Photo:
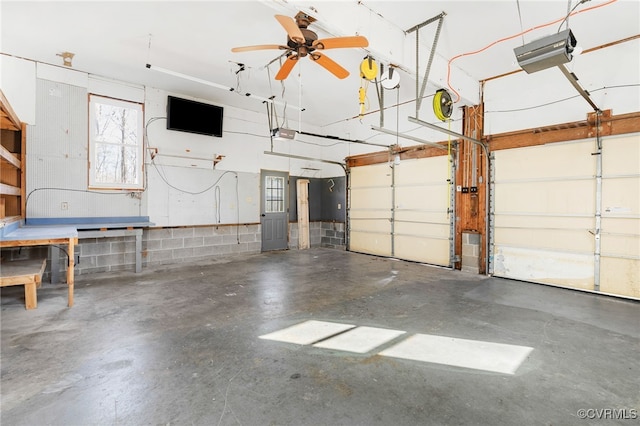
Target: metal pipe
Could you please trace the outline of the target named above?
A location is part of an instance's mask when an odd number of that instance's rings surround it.
[[[206,80],[195,77],[174,71],[159,67],[146,64],[146,68],[177,77],[219,89],[231,92],[235,91],[235,89]],[[267,103],[271,103],[296,109],[303,112],[305,109],[300,107],[276,101],[271,98],[266,98],[248,93],[243,95]]]
[[[474,143],[483,146],[486,151],[486,147],[484,143],[476,139],[455,132],[424,121],[414,117],[408,117],[409,121],[444,133],[461,139],[467,140]]]
[[[600,278],[601,244],[601,231],[602,209],[602,142],[600,132],[600,119],[601,111],[596,111],[596,152],[592,155],[596,155],[596,175],[595,224],[595,228],[594,237],[595,241],[594,260],[594,291],[600,291]]]
[[[558,67],[569,81],[579,93],[592,107],[596,113],[601,111],[596,104],[592,101],[588,92],[582,88],[578,82],[578,78],[572,73],[561,63]]]
[[[347,142],[368,145],[389,148],[389,145],[384,145],[372,143],[360,140],[347,139],[335,136],[329,135],[323,135],[302,131],[297,131],[298,134],[304,135],[335,140],[343,141]]]
[[[287,158],[303,160],[320,162],[338,165],[342,167],[346,174],[346,165],[340,162],[322,159],[310,157],[300,156],[290,154],[273,152],[271,151],[264,151],[264,154],[269,155],[278,156]]]
[[[426,145],[436,148],[447,150],[447,146],[442,145],[432,142],[426,141],[416,137],[399,133],[386,129],[374,126],[371,126],[371,129],[377,131],[387,134],[407,139]]]

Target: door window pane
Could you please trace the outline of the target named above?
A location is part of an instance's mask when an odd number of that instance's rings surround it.
[[[284,186],[284,178],[276,176],[265,176],[265,213],[281,213],[285,211]]]

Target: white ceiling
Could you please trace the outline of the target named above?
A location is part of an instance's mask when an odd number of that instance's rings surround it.
[[[250,1],[141,1],[1,2],[1,53],[62,66],[61,51],[74,52],[73,69],[119,80],[153,87],[255,111],[266,111],[262,102],[238,94],[250,93],[263,97],[272,96],[307,109],[299,115],[305,123],[322,126],[352,117],[358,113],[359,64],[368,53],[386,67],[390,62],[403,68],[399,93],[386,95],[386,103],[415,100],[415,33],[405,34],[406,30],[441,13],[446,12],[426,93],[447,85],[447,62],[455,56],[479,50],[501,39],[513,36],[524,30],[561,19],[568,13],[567,0],[539,1],[510,0],[498,1],[329,1],[254,0]],[[312,27],[321,38],[359,34],[369,38],[368,49],[338,49],[324,52],[352,73],[342,81],[307,59],[302,59],[283,85],[273,79],[279,67],[277,60],[267,68],[282,52],[276,50],[232,53],[231,47],[258,44],[286,44],[286,33],[274,18],[275,13],[294,16],[299,9],[319,19]],[[582,48],[587,49],[639,34],[639,2],[630,0],[606,1],[593,0],[577,7],[577,11],[602,6],[570,17],[569,25]],[[477,81],[517,70],[513,52],[514,47],[557,31],[561,24],[557,23],[499,43],[477,54],[461,57],[452,62],[451,86],[460,92],[462,103],[477,103]],[[424,73],[436,28],[435,22],[420,30],[420,74]],[[231,93],[148,69],[146,63],[237,89]],[[369,88],[371,110],[378,107],[374,89]],[[237,73],[238,63],[245,63],[245,70]],[[298,117],[298,111],[288,110],[287,114]],[[610,64],[602,64],[604,73]]]

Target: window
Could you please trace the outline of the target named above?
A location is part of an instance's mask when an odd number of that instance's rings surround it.
[[[265,213],[280,213],[285,211],[284,186],[284,178],[276,176],[266,176],[265,195]]]
[[[142,104],[93,95],[90,95],[89,122],[90,129],[89,134],[89,186],[93,188],[126,189],[143,189],[143,111]]]

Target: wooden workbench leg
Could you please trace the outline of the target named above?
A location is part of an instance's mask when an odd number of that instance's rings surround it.
[[[68,307],[72,307],[74,302],[74,272],[75,256],[74,251],[76,238],[70,238],[69,241],[68,254],[68,258],[69,262],[67,272],[68,296]]]
[[[135,270],[136,274],[141,272],[142,262],[142,230],[140,230],[140,232],[136,234],[135,238],[136,238],[135,266]]]
[[[25,306],[27,310],[36,309],[37,307],[37,297],[36,282],[32,282],[24,284],[25,294]]]
[[[51,284],[58,284],[60,281],[59,277],[60,275],[60,263],[59,259],[60,253],[60,249],[55,246],[49,246],[49,251],[51,262],[50,261],[51,280]]]

